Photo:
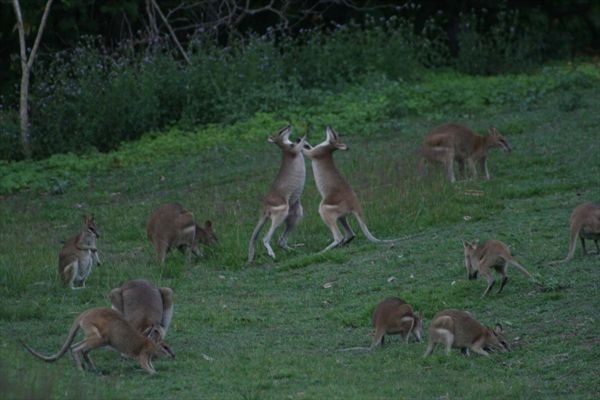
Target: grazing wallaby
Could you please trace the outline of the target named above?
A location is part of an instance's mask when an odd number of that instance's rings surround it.
[[[155,248],[157,260],[159,264],[163,263],[168,252],[174,247],[185,253],[189,261],[192,253],[197,256],[201,255],[198,245],[199,242],[207,246],[211,246],[218,243],[217,237],[213,231],[211,221],[206,221],[204,227],[197,225],[194,218],[194,214],[186,209],[180,203],[164,203],[152,212],[147,224],[147,236]]]
[[[311,161],[316,184],[322,198],[319,207],[319,212],[322,219],[329,228],[333,236],[333,242],[321,251],[324,252],[333,248],[349,243],[355,236],[347,220],[348,215],[353,214],[356,218],[362,231],[370,241],[380,243],[390,243],[394,241],[377,239],[372,235],[364,221],[362,207],[355,193],[335,165],[333,158],[333,152],[337,150],[348,150],[347,145],[341,142],[339,135],[330,127],[326,127],[326,140],[315,147],[306,144],[302,151]],[[346,232],[342,234],[337,224],[338,220]]]
[[[494,147],[499,147],[506,152],[510,152],[512,148],[504,136],[500,134],[495,127],[490,127],[488,136],[479,135],[470,129],[460,124],[448,123],[436,127],[426,134],[421,150],[420,175],[424,175],[426,162],[443,164],[448,178],[451,182],[455,182],[454,161],[458,163],[460,175],[465,177],[465,163],[468,164],[474,178],[477,176],[477,163],[487,179],[490,179],[487,163],[487,155],[489,150]]]
[[[491,270],[493,268],[502,275],[501,285],[498,294],[502,291],[508,279],[506,273],[509,264],[515,267],[527,276],[531,278],[531,274],[512,257],[510,250],[503,242],[496,240],[487,240],[480,245],[475,241],[471,243],[463,240],[464,254],[465,265],[468,273],[468,278],[472,280],[476,279],[479,271],[486,277],[488,285],[482,296],[483,297],[488,293],[495,283]]]
[[[469,313],[459,310],[449,309],[437,313],[432,320],[429,329],[428,347],[424,355],[426,357],[431,354],[438,343],[446,346],[446,354],[449,355],[452,348],[457,348],[466,349],[467,355],[469,349],[479,354],[487,356],[490,354],[484,348],[496,348],[506,351],[510,351],[509,345],[502,336],[503,330],[501,325],[499,324],[493,329],[484,326],[476,320]]]
[[[99,265],[101,265],[96,245],[96,240],[100,235],[95,222],[94,216],[83,215],[82,218],[82,228],[79,234],[72,237],[66,241],[59,255],[58,270],[63,282],[64,286],[68,286],[72,289],[81,288],[85,288],[85,281],[91,272],[94,261]]]
[[[600,204],[591,202],[587,202],[577,206],[573,211],[570,217],[570,229],[571,233],[568,253],[565,259],[552,262],[552,264],[570,261],[573,258],[575,250],[578,235],[581,243],[584,256],[588,254],[585,245],[585,240],[593,240],[595,244],[598,254],[600,254],[600,248],[597,241],[600,240]]]
[[[276,229],[285,221],[285,229],[277,242],[282,248],[291,249],[287,244],[287,236],[299,222],[303,216],[303,210],[300,199],[305,184],[306,170],[302,151],[305,141],[305,137],[300,138],[294,143],[290,141],[289,137],[292,132],[292,126],[284,127],[276,134],[269,137],[268,141],[275,144],[281,149],[282,159],[279,171],[269,191],[263,200],[258,222],[254,229],[249,243],[248,258],[248,264],[253,261],[256,248],[256,241],[260,231],[268,219],[272,221],[269,229],[262,241],[270,257],[275,258],[275,254],[270,244],[271,239]]]
[[[411,332],[415,337],[420,343],[423,334],[423,323],[422,312],[415,314],[411,305],[399,298],[394,297],[390,297],[379,303],[373,313],[372,320],[375,330],[374,338],[372,348],[384,343],[385,335],[392,335],[399,334],[407,343]]]
[[[69,331],[67,338],[59,352],[53,355],[46,356],[34,350],[25,343],[21,342],[30,353],[48,362],[52,362],[58,360],[70,349],[77,367],[81,370],[86,366],[93,371],[95,367],[89,356],[89,352],[97,347],[109,346],[120,352],[138,360],[143,368],[151,374],[156,372],[151,362],[152,356],[164,356],[171,357],[175,356],[169,346],[162,340],[156,342],[144,336],[132,327],[119,312],[109,308],[93,308],[83,312],[76,318]],[[83,340],[71,346],[79,329],[83,330],[85,336]],[[85,365],[81,361],[80,354],[83,358]]]
[[[137,279],[125,282],[121,287],[113,289],[110,294],[111,301],[113,309],[120,312],[127,321],[136,329],[152,339],[157,340],[165,338],[173,315],[173,310],[172,289],[165,287],[157,288],[148,281],[144,279]]]

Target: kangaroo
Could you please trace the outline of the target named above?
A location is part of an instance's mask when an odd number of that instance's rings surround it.
[[[475,241],[471,243],[463,240],[465,266],[467,270],[469,280],[475,280],[479,271],[486,277],[488,285],[482,296],[483,297],[489,292],[495,283],[491,270],[493,268],[502,275],[501,285],[498,294],[502,291],[507,282],[508,278],[506,274],[507,268],[509,264],[515,267],[531,279],[531,274],[513,258],[509,249],[503,242],[496,240],[487,240],[480,245]]]
[[[487,155],[489,150],[494,147],[499,147],[506,152],[511,152],[512,148],[504,136],[500,134],[495,127],[490,127],[488,136],[480,135],[460,124],[448,123],[433,128],[425,137],[421,150],[421,158],[419,168],[420,174],[424,175],[426,162],[443,164],[448,178],[452,182],[456,182],[453,165],[455,160],[458,164],[460,174],[465,178],[465,163],[468,164],[474,178],[477,177],[476,163],[485,175],[486,180],[490,179],[487,163]]]
[[[385,335],[391,335],[400,334],[407,344],[411,333],[415,336],[416,340],[420,342],[423,335],[423,323],[422,312],[415,314],[411,305],[399,298],[391,297],[380,302],[374,311],[372,316],[372,320],[375,330],[374,338],[372,346],[384,345]]]
[[[449,355],[452,348],[462,348],[469,355],[469,349],[477,353],[486,356],[490,355],[484,348],[497,348],[505,351],[510,351],[510,347],[502,335],[504,328],[499,324],[493,329],[484,326],[472,317],[469,313],[460,310],[448,309],[436,314],[432,320],[429,329],[429,333],[428,346],[424,355],[426,357],[430,355],[438,343],[446,346],[446,354]]]
[[[138,332],[128,323],[120,313],[112,309],[100,307],[87,310],[80,314],[75,320],[61,349],[54,355],[46,356],[34,350],[22,341],[21,342],[28,351],[35,356],[47,362],[53,362],[59,359],[70,349],[78,369],[83,370],[86,366],[91,370],[95,370],[95,366],[89,356],[89,352],[97,347],[109,346],[120,352],[138,360],[143,369],[152,374],[156,373],[151,361],[152,356],[176,357],[169,346],[162,340],[157,343]],[[71,346],[79,329],[83,330],[85,336],[83,340]],[[83,356],[84,365],[81,361],[80,355]]]
[[[160,340],[165,338],[169,328],[173,313],[172,289],[166,287],[156,288],[149,281],[142,279],[126,281],[121,287],[113,289],[110,294],[111,301],[113,309],[121,313],[126,320],[136,329],[141,332],[146,336],[156,340]]]
[[[94,260],[98,266],[101,264],[96,245],[96,240],[100,235],[95,222],[94,216],[82,215],[82,229],[78,234],[68,239],[65,243],[59,254],[58,271],[65,287],[68,286],[72,289],[81,288],[85,288],[85,281],[91,272]]]
[[[362,207],[355,193],[335,165],[333,158],[334,150],[348,150],[347,145],[341,142],[339,135],[330,127],[326,127],[326,140],[315,147],[306,144],[302,151],[311,161],[316,184],[322,198],[319,207],[319,213],[323,221],[329,228],[333,236],[333,242],[320,252],[324,252],[336,247],[347,244],[354,239],[355,235],[346,219],[348,215],[353,214],[356,218],[362,231],[370,241],[378,243],[392,243],[394,240],[381,240],[373,237],[364,221]],[[346,234],[342,234],[337,224],[339,220]]]
[[[194,214],[186,209],[180,203],[165,203],[153,211],[147,223],[147,235],[155,250],[158,264],[163,264],[167,253],[174,247],[185,253],[189,261],[192,253],[197,256],[202,256],[198,246],[198,242],[208,246],[212,246],[217,244],[218,240],[212,228],[212,222],[207,220],[203,228],[197,225],[194,218]]]
[[[279,171],[269,191],[263,200],[258,222],[254,229],[249,243],[248,258],[248,264],[252,263],[255,254],[257,237],[267,220],[271,219],[271,224],[262,241],[270,257],[275,258],[275,254],[270,244],[271,239],[276,229],[285,221],[285,229],[278,241],[279,246],[286,249],[291,249],[287,243],[287,237],[303,217],[303,210],[300,200],[304,187],[306,174],[305,162],[302,152],[306,137],[299,138],[294,144],[289,138],[293,128],[289,125],[281,129],[277,134],[269,136],[268,141],[275,144],[281,149],[282,159]]]
[[[570,217],[570,229],[571,233],[568,253],[565,259],[551,262],[553,264],[567,262],[573,258],[575,250],[578,235],[581,243],[584,256],[588,254],[585,245],[585,240],[593,240],[595,244],[598,254],[600,254],[600,248],[597,241],[600,240],[600,204],[591,202],[587,202],[577,206],[573,211]]]

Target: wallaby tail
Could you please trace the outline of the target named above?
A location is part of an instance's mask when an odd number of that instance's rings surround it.
[[[513,266],[519,270],[524,274],[530,278],[532,278],[532,275],[521,265],[515,260],[511,258],[512,259],[506,259],[506,260],[509,264]]]
[[[30,353],[39,358],[47,362],[53,362],[57,360],[63,356],[67,351],[72,343],[76,334],[79,329],[79,318],[77,318],[73,324],[70,329],[67,337],[61,349],[55,354],[50,356],[46,356],[36,351],[27,345],[23,340],[19,339],[21,343]]]
[[[571,233],[568,253],[566,257],[566,258],[563,259],[550,262],[549,264],[554,264],[565,263],[569,261],[573,258],[576,246],[577,237],[578,237],[580,229],[580,226],[572,223],[571,228]]]
[[[262,212],[258,222],[254,229],[249,243],[248,258],[248,265],[252,262],[254,258],[256,247],[256,241],[259,234],[262,228],[266,222],[268,218],[267,214],[264,212]]]
[[[359,224],[361,230],[368,240],[375,243],[390,243],[395,242],[392,240],[382,240],[375,237],[371,234],[367,226],[362,217],[361,213],[354,211],[353,213],[355,216]]]

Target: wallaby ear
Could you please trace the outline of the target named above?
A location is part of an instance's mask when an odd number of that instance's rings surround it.
[[[336,143],[335,146],[338,150],[344,150],[342,151],[348,150],[348,146],[346,144],[342,143]]]
[[[169,345],[165,342],[161,340],[159,344],[161,347],[170,357],[175,358],[175,354]]]
[[[326,129],[326,137],[329,143],[334,143],[338,140],[338,136],[336,132],[329,126],[327,126]]]
[[[275,143],[276,139],[275,137],[271,136],[270,135],[267,139],[268,142],[271,143]]]
[[[497,136],[499,133],[496,127],[492,126],[491,125],[488,129],[489,134],[495,136]]]
[[[463,239],[462,242],[464,248],[466,248],[470,246],[470,243],[467,241]]]
[[[499,333],[500,335],[503,331],[503,328],[501,324],[499,323],[497,323],[494,329],[494,333],[498,335]]]
[[[212,222],[210,220],[206,220],[205,223],[205,229],[211,229],[212,227]]]

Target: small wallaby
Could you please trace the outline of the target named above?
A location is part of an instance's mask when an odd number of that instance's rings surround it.
[[[390,297],[380,302],[374,311],[372,317],[372,321],[375,331],[372,347],[380,345],[384,345],[385,335],[392,335],[399,334],[407,343],[411,334],[415,336],[416,340],[420,342],[423,336],[423,324],[422,311],[418,314],[414,314],[412,306],[401,299],[396,297]]]
[[[198,246],[198,242],[208,246],[216,245],[218,242],[217,238],[212,228],[212,221],[206,220],[204,227],[197,225],[194,218],[194,214],[186,209],[180,203],[164,203],[152,212],[147,224],[147,234],[148,238],[156,250],[156,257],[159,264],[164,263],[166,255],[172,248],[176,248],[180,251],[185,253],[189,261],[192,253],[197,256],[202,256]]]
[[[96,244],[96,240],[100,235],[95,222],[94,216],[82,215],[82,227],[81,232],[67,240],[59,254],[58,271],[65,287],[68,286],[72,289],[81,288],[85,288],[85,281],[91,272],[94,261],[99,265],[101,265]]]
[[[574,255],[576,245],[577,237],[580,239],[584,256],[588,254],[585,245],[585,240],[593,240],[596,246],[597,254],[600,254],[600,248],[597,241],[600,240],[600,204],[591,202],[587,202],[577,206],[573,211],[570,217],[570,240],[568,253],[565,259],[551,262],[551,264],[561,263],[570,261]]]
[[[482,296],[483,297],[490,291],[495,282],[491,270],[492,268],[502,275],[501,285],[498,294],[502,291],[508,280],[506,273],[509,264],[515,267],[531,279],[531,274],[512,257],[510,250],[503,242],[496,240],[487,240],[480,245],[475,240],[471,243],[463,240],[464,256],[465,265],[468,273],[468,279],[473,280],[477,278],[478,271],[485,276],[488,285]]]
[[[97,347],[109,346],[120,352],[138,360],[143,369],[152,374],[156,373],[151,361],[152,356],[158,356],[175,357],[174,353],[163,340],[156,342],[144,336],[133,328],[120,313],[110,308],[101,307],[87,310],[80,314],[75,320],[61,349],[54,355],[46,356],[34,350],[22,341],[21,342],[30,353],[47,362],[53,362],[59,359],[70,349],[78,369],[83,370],[86,366],[91,370],[95,370],[95,366],[89,356],[89,352]],[[85,336],[83,340],[71,346],[79,329],[83,330]],[[81,361],[80,354],[83,358],[85,365]]]
[[[123,316],[133,327],[146,336],[156,340],[165,339],[173,314],[173,308],[172,289],[165,287],[157,288],[148,281],[144,279],[136,279],[125,282],[121,287],[113,289],[110,294],[111,301],[113,309],[120,312]]]
[[[465,171],[465,162],[470,168],[473,178],[477,178],[477,163],[488,181],[490,177],[487,165],[487,155],[491,148],[498,147],[507,152],[511,152],[512,148],[504,136],[494,127],[489,127],[489,135],[483,136],[462,125],[454,123],[448,123],[433,128],[425,137],[421,150],[421,158],[419,168],[420,175],[424,175],[426,162],[443,164],[448,178],[451,182],[455,182],[454,161],[457,162],[461,176],[466,178]]]
[[[355,236],[347,220],[348,215],[353,214],[356,218],[362,231],[370,241],[378,243],[392,243],[394,240],[381,240],[373,237],[364,221],[362,207],[354,191],[339,171],[334,163],[333,154],[336,150],[348,150],[347,145],[343,143],[335,130],[330,127],[326,127],[326,140],[313,148],[307,142],[302,151],[312,162],[312,167],[317,188],[322,198],[319,207],[319,213],[323,221],[329,228],[333,236],[333,242],[321,251],[324,252],[336,247],[344,245],[353,240]],[[346,233],[342,234],[336,222],[340,222]]]
[[[287,237],[303,217],[303,210],[300,199],[305,184],[306,170],[302,149],[305,142],[305,137],[298,139],[295,143],[290,141],[289,137],[292,132],[292,126],[286,126],[276,134],[269,137],[268,141],[278,146],[281,150],[282,157],[280,169],[268,193],[263,199],[259,219],[251,235],[248,252],[248,264],[252,263],[256,249],[256,241],[261,230],[267,220],[271,220],[270,228],[262,239],[263,244],[269,256],[275,259],[275,254],[270,244],[271,239],[276,229],[285,221],[285,229],[278,241],[279,246],[286,249],[291,249],[287,243]]]
[[[487,356],[489,355],[485,348],[497,348],[503,351],[510,351],[509,345],[502,335],[504,328],[499,324],[493,329],[484,326],[472,317],[469,313],[460,310],[448,309],[436,314],[432,320],[429,328],[428,339],[428,347],[423,357],[429,356],[433,351],[437,344],[445,345],[446,349],[446,354],[449,355],[452,348],[460,348],[466,351],[467,355],[469,349],[479,354]]]

